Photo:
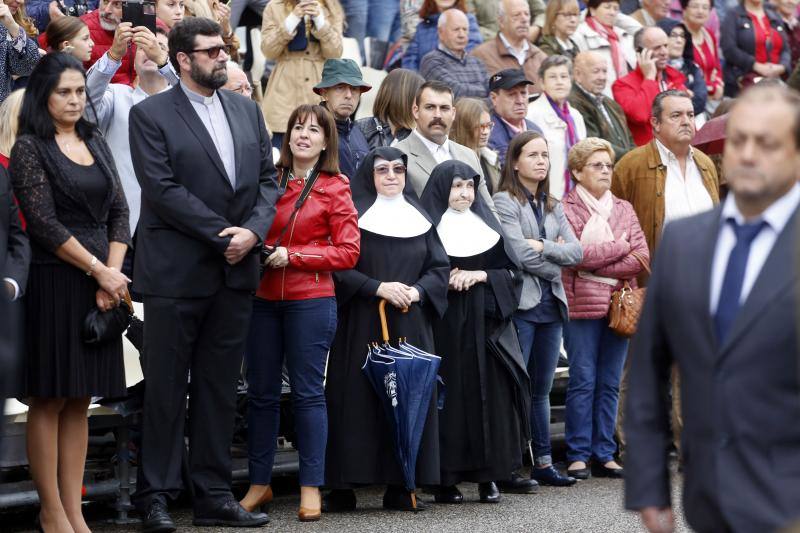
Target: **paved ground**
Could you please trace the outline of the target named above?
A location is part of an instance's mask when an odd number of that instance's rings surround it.
[[[461,505],[429,505],[425,511],[418,514],[390,512],[384,511],[381,506],[382,491],[376,488],[358,491],[359,507],[358,512],[343,514],[326,514],[319,523],[300,524],[295,517],[299,501],[295,487],[288,483],[281,487],[270,514],[272,522],[264,529],[283,532],[321,532],[354,533],[434,531],[438,533],[453,532],[513,532],[562,533],[589,532],[593,533],[636,532],[644,531],[637,516],[622,510],[622,482],[617,480],[591,479],[566,489],[542,488],[537,495],[504,495],[503,501],[496,505],[479,504],[476,485],[464,484],[461,488],[468,502]],[[117,533],[138,532],[137,525],[117,526],[106,523],[104,516],[107,511],[95,507],[87,512],[94,533]],[[181,531],[211,532],[210,528],[192,528],[191,523],[191,511],[186,506],[172,511]],[[680,476],[674,476],[675,502],[679,502]],[[30,531],[19,522],[24,517],[18,517],[12,531]],[[678,512],[678,531],[689,532]],[[431,496],[423,495],[422,500],[431,501]]]

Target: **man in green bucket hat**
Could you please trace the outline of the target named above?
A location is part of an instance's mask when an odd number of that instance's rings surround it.
[[[341,173],[349,177],[354,176],[357,168],[369,150],[369,144],[360,129],[356,127],[352,117],[355,113],[359,103],[361,93],[371,90],[371,86],[364,82],[361,71],[356,62],[351,59],[328,59],[324,64],[321,81],[313,88],[314,92],[322,97],[324,106],[332,113],[335,119],[339,136],[339,164]]]

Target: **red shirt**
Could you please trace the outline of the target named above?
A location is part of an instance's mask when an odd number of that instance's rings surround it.
[[[759,20],[754,14],[747,12],[753,24],[755,43],[755,61],[761,63],[767,63],[780,64],[780,57],[783,44],[783,40],[779,32],[770,25],[770,21],[766,14]]]
[[[698,46],[694,46],[694,57],[695,61],[702,71],[707,85],[709,94],[713,94],[723,82],[722,71],[718,46],[716,39],[710,32],[704,31],[704,39],[702,45]]]

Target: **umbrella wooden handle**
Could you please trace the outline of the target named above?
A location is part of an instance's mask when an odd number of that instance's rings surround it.
[[[389,335],[385,307],[386,309],[387,300],[381,299],[379,303],[379,315],[381,323],[381,328],[382,338],[384,342],[389,342]],[[401,311],[404,313],[407,313],[409,309],[404,307]]]

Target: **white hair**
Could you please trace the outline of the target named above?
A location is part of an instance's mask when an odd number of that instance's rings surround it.
[[[497,15],[498,19],[500,19],[505,17],[505,13],[504,0],[499,0],[497,6]]]
[[[466,17],[466,13],[456,8],[451,8],[446,10],[441,13],[438,19],[437,25],[437,29],[443,29],[447,23],[448,19],[448,12],[458,12]]]

